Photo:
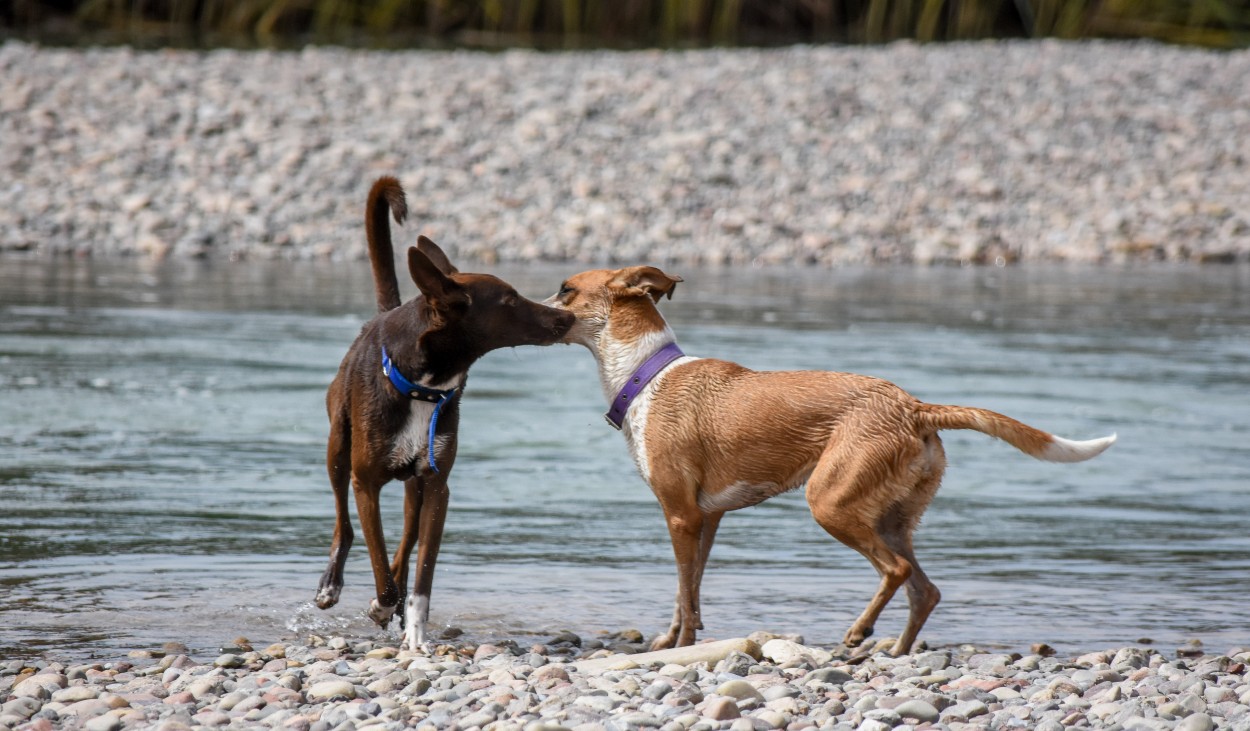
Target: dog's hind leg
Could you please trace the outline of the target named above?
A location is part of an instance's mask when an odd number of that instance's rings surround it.
[[[417,543],[417,562],[412,592],[406,601],[404,644],[405,649],[416,652],[426,641],[426,630],[429,614],[429,606],[435,568],[443,534],[449,499],[449,490],[444,478],[421,477]]]
[[[908,493],[892,465],[900,461],[904,464],[911,462],[903,452],[901,460],[896,458],[903,450],[902,445],[878,444],[852,455],[841,449],[829,449],[822,457],[808,482],[807,498],[814,518],[833,537],[862,554],[880,574],[881,582],[870,602],[848,630],[843,641],[847,646],[856,647],[872,634],[878,617],[898,589],[912,578],[915,567],[909,558],[891,545],[881,533],[882,518]]]
[[[891,655],[898,656],[909,652],[926,620],[941,599],[941,593],[925,574],[916,560],[911,544],[911,539],[909,535],[906,540],[906,546],[900,546],[900,552],[911,564],[912,572],[905,585],[909,603],[909,617],[903,632],[896,641],[891,651]]]
[[[913,570],[905,585],[909,604],[909,617],[903,633],[899,636],[890,653],[896,656],[909,652],[926,620],[941,599],[941,593],[921,569],[914,553],[912,535],[924,512],[939,488],[946,462],[940,439],[934,434],[924,439],[925,451],[914,464],[914,474],[919,476],[908,499],[896,506],[896,510],[888,512],[882,525],[883,535],[892,548],[909,561]]]
[[[350,481],[351,463],[350,431],[345,424],[340,423],[332,426],[327,449],[327,469],[335,500],[336,520],[328,565],[320,581],[315,603],[320,609],[327,609],[338,602],[343,583],[343,570],[354,537],[348,507],[348,489]]]
[[[378,625],[385,628],[396,610],[400,596],[387,563],[387,554],[380,512],[379,497],[384,480],[364,479],[360,474],[353,474],[353,485],[358,515],[368,548],[371,565],[375,580],[376,598],[371,600],[368,615]]]

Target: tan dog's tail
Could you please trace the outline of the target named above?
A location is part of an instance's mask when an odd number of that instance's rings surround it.
[[[1037,429],[1011,418],[993,411],[977,408],[921,403],[916,412],[922,423],[936,429],[965,429],[978,431],[1004,441],[1037,459],[1054,462],[1078,462],[1090,459],[1103,452],[1116,441],[1116,435],[1085,441],[1075,441],[1062,438]]]
[[[392,213],[397,223],[402,223],[407,215],[405,192],[395,177],[383,176],[374,183],[368,195],[366,213],[366,232],[379,312],[384,312],[398,307],[401,303],[393,257],[393,250],[387,214]]]

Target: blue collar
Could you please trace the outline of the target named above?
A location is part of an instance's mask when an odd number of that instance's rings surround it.
[[[442,407],[457,394],[457,388],[443,390],[430,388],[410,381],[400,373],[387,352],[385,346],[382,346],[382,370],[394,387],[401,393],[412,399],[435,404],[429,424],[427,443],[428,462],[435,473],[439,472],[435,462],[434,441],[437,423]]]

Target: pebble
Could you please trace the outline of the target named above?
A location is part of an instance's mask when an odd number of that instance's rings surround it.
[[[1250,50],[1216,51],[1146,42],[1023,40],[949,44],[572,52],[370,51],[315,46],[293,51],[55,48],[9,40],[0,45],[0,255],[125,255],[148,258],[363,259],[362,209],[368,187],[380,173],[396,174],[407,188],[414,224],[460,258],[482,262],[546,260],[751,265],[851,265],[878,262],[1010,264],[1019,261],[1250,261],[1250,185],[1246,172],[1250,119],[1244,104]]]
[[[582,666],[590,657],[603,658],[600,640],[566,637],[526,652],[504,639],[482,652],[480,643],[456,640],[437,646],[435,655],[384,651],[359,638],[331,637],[310,646],[293,643],[271,645],[237,667],[223,667],[216,658],[178,660],[180,674],[166,673],[174,660],[130,656],[138,665],[121,673],[91,665],[58,672],[62,663],[38,661],[47,670],[11,684],[25,666],[18,662],[0,666],[0,728],[33,731],[79,728],[96,731],[274,728],[285,731],[482,729],[486,731],[767,731],[771,729],[834,731],[917,728],[1063,731],[1068,728],[1250,731],[1250,648],[1231,648],[1224,654],[1168,657],[1153,649],[1121,648],[1065,660],[1052,656],[1034,664],[970,647],[924,651],[898,658],[792,641],[782,664],[763,657],[761,646],[725,640],[720,658],[704,654],[688,665],[664,664],[666,655],[629,667],[616,661]],[[54,687],[55,698],[14,692],[19,687],[26,693]],[[750,660],[745,677],[724,670],[747,664],[735,652]],[[629,650],[643,649],[642,642],[631,642]],[[271,667],[277,658],[292,664]]]
[[[708,718],[719,721],[729,720],[737,718],[741,715],[738,707],[732,698],[724,697],[713,697],[706,700],[703,711],[703,715]]]

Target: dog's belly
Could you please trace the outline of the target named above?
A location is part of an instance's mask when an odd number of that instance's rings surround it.
[[[814,464],[804,465],[800,471],[787,479],[775,482],[758,482],[740,481],[732,483],[720,490],[715,492],[700,490],[697,496],[697,503],[701,511],[706,514],[730,511],[752,506],[785,492],[791,491],[803,486],[814,468]]]

